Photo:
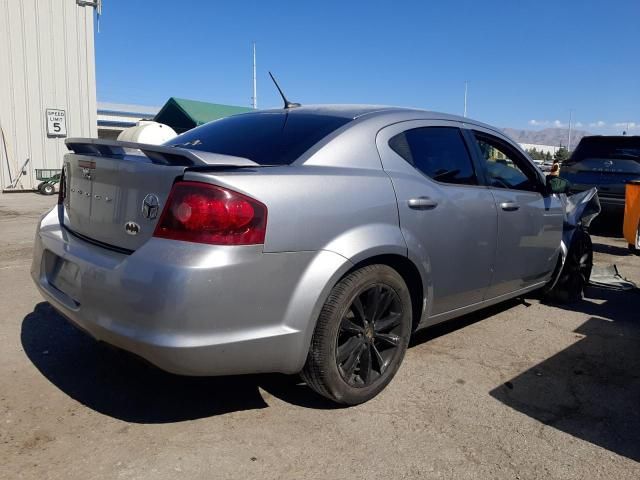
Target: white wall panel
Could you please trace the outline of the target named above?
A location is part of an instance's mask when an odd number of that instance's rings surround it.
[[[30,158],[27,177],[22,180],[23,188],[36,188],[35,168],[60,168],[65,151],[64,138],[47,136],[45,111],[48,107],[66,110],[67,137],[86,136],[97,136],[93,7],[79,6],[75,0],[0,0],[0,124],[6,142],[4,146],[0,135],[0,181],[3,188],[9,184],[11,176],[15,177],[26,158]]]

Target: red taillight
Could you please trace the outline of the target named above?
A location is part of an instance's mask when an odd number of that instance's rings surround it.
[[[239,245],[262,244],[265,238],[267,215],[267,207],[256,200],[234,191],[221,187],[200,182],[184,181],[174,185],[155,230],[154,235],[156,237],[202,243],[222,245]]]

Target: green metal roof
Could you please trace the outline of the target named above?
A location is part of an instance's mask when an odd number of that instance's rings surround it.
[[[236,114],[252,111],[251,108],[245,107],[217,104],[193,100],[183,99],[171,97],[154,117],[155,121],[168,125],[174,129],[177,133],[182,133],[195,127],[214,120]]]

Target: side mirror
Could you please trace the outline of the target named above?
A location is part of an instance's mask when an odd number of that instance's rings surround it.
[[[569,193],[570,189],[570,185],[568,181],[557,176],[550,175],[546,177],[546,188],[548,193],[562,194],[563,193]]]

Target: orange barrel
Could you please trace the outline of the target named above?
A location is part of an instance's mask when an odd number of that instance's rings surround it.
[[[631,248],[640,249],[640,180],[635,180],[627,183],[625,193],[625,205],[623,231],[626,240]]]

